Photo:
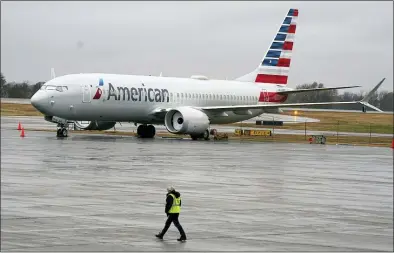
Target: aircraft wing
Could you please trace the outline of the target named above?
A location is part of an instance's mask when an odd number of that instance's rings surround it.
[[[342,89],[353,88],[358,87],[362,87],[360,86],[342,86],[344,87],[339,87],[323,88],[305,89],[301,89],[285,91],[279,91],[276,93],[283,95],[298,93],[306,92],[317,91],[333,90]]]
[[[371,108],[378,111],[383,112],[380,109],[368,103],[368,101],[371,97],[374,92],[378,89],[380,85],[384,82],[385,78],[383,78],[363,99],[359,101],[337,102],[328,102],[306,103],[298,103],[276,104],[269,104],[247,105],[224,106],[215,106],[195,107],[198,109],[209,112],[217,112],[234,111],[254,109],[275,108],[292,107],[290,108],[297,107],[303,107],[319,105],[329,105],[352,104],[356,104],[358,103]]]
[[[225,106],[216,106],[198,107],[196,108],[208,111],[235,111],[239,110],[256,109],[272,108],[295,107],[305,107],[313,105],[330,105],[347,104],[351,104],[360,103],[360,101],[351,101],[347,102],[332,102],[310,103],[299,103],[277,104],[267,104],[251,105],[247,105]]]

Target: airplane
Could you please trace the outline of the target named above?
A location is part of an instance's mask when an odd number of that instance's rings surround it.
[[[289,95],[302,92],[329,90],[352,88],[361,86],[353,86],[307,89],[293,89],[288,87],[287,83],[297,25],[298,9],[288,9],[287,14],[261,62],[253,71],[234,80],[214,80],[202,75],[194,75],[189,78],[156,76],[128,75],[124,74],[92,73],[71,74],[55,77],[53,70],[51,81],[47,81],[31,98],[31,104],[39,111],[43,113],[45,120],[58,124],[57,137],[68,137],[68,124],[73,123],[81,130],[107,130],[115,126],[116,122],[131,122],[138,126],[137,135],[142,138],[153,138],[156,133],[154,125],[164,125],[168,132],[175,134],[190,135],[193,140],[210,138],[210,125],[234,123],[250,119],[265,113],[278,113],[283,107],[307,107],[313,105],[358,104],[369,107],[378,111],[382,111],[367,102],[385,79],[384,77],[361,101],[339,102],[297,103],[285,103]]]

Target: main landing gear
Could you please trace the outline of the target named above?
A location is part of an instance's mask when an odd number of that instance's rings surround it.
[[[139,125],[137,129],[137,133],[138,137],[143,138],[152,138],[154,137],[156,132],[155,131],[155,127],[152,125]]]
[[[55,136],[60,137],[68,137],[68,134],[67,125],[63,124],[58,124],[57,135]]]
[[[206,130],[205,130],[203,134],[199,135],[191,135],[192,140],[196,140],[200,139],[209,140],[210,138],[209,139],[210,135],[210,131],[208,129]]]

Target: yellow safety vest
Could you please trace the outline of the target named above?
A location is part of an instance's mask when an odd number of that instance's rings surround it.
[[[176,198],[174,194],[168,194],[171,195],[173,198],[173,202],[172,206],[169,211],[169,213],[180,213],[180,206],[181,198]]]

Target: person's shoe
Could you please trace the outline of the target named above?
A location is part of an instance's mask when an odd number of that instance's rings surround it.
[[[156,238],[163,239],[163,235],[159,234],[158,234],[154,236],[158,237]]]
[[[186,241],[187,240],[186,236],[181,236],[181,237],[176,240],[178,241]]]

